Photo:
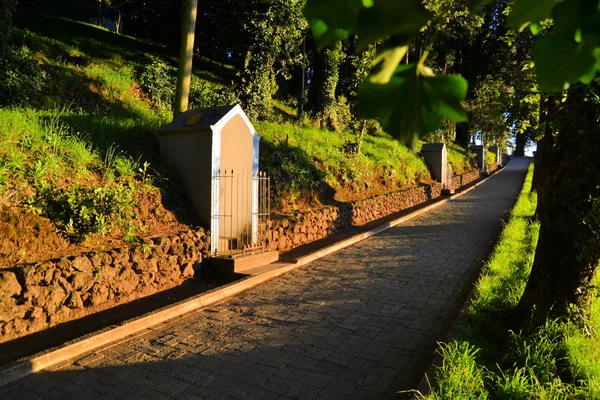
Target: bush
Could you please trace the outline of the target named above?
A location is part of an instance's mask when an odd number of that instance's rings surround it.
[[[4,58],[4,55],[10,50],[9,45],[9,41],[12,28],[12,22],[14,13],[16,12],[17,2],[16,0],[3,0],[0,9],[0,58]]]
[[[75,185],[67,189],[63,188],[57,188],[52,184],[44,184],[40,191],[40,199],[37,205],[38,212],[42,213],[52,220],[63,234],[73,242],[81,242],[94,233],[106,234],[116,223],[132,216],[132,211],[135,201],[131,188],[127,186],[119,185],[92,188]]]
[[[46,73],[41,69],[33,58],[32,52],[25,46],[18,48],[9,48],[0,60],[0,70],[2,73],[0,76],[0,106],[23,103],[29,101],[34,94],[42,89],[46,78]]]
[[[189,108],[202,108],[235,104],[239,102],[239,100],[234,91],[224,87],[215,87],[202,80],[196,76],[192,76],[190,88]]]
[[[487,150],[486,149],[485,156],[485,162],[487,167],[495,166],[496,164],[496,156],[494,153]]]
[[[150,56],[151,62],[145,65],[138,70],[138,77],[141,87],[149,96],[153,101],[158,109],[162,111],[172,111],[176,93],[176,69],[172,67],[159,57]],[[208,107],[234,104],[239,102],[239,101],[233,90],[223,87],[216,87],[192,74],[190,86],[189,103],[189,108],[204,108]]]
[[[333,102],[325,108],[323,112],[315,115],[315,120],[320,127],[339,132],[346,131],[350,129],[355,130],[355,129],[352,111],[349,104],[344,96],[340,96],[337,101]]]
[[[138,79],[142,88],[152,100],[157,108],[162,111],[171,111],[175,97],[176,79],[176,70],[159,57],[153,56],[149,56],[150,62],[142,66],[137,72]]]

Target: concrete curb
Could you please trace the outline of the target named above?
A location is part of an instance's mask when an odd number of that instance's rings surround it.
[[[269,280],[289,272],[311,262],[359,242],[441,206],[452,200],[458,198],[484,183],[497,174],[505,168],[487,177],[464,190],[413,212],[384,224],[369,231],[357,234],[332,245],[298,258],[290,263],[284,263],[278,268],[258,274],[193,297],[142,316],[85,336],[46,351],[8,365],[0,370],[0,387],[8,384],[31,374],[56,365],[103,346],[113,343],[147,329],[195,310],[220,302]]]

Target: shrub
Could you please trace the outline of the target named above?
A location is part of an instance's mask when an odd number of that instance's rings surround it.
[[[162,111],[171,111],[174,100],[176,83],[175,69],[169,65],[161,58],[154,56],[148,56],[151,61],[138,69],[137,74],[138,79],[142,88],[152,100],[157,108]]]
[[[239,102],[239,100],[234,91],[224,87],[215,87],[195,76],[192,76],[190,88],[189,108],[201,108],[235,104]]]
[[[16,10],[17,4],[17,0],[3,0],[2,5],[0,8],[0,58],[4,58],[4,56],[9,50],[9,40],[12,28],[12,24],[13,16]]]
[[[0,106],[23,103],[29,101],[34,94],[42,89],[46,78],[46,73],[41,69],[33,58],[33,53],[25,46],[18,48],[9,48],[0,60],[0,70],[2,73],[0,76]]]
[[[92,188],[75,185],[67,189],[59,188],[52,184],[43,184],[39,193],[40,198],[37,205],[37,210],[45,215],[53,221],[61,232],[71,241],[81,242],[94,233],[106,234],[116,223],[132,216],[132,208],[135,202],[131,188],[124,185],[117,185]]]
[[[168,64],[161,58],[154,56],[150,56],[150,62],[139,69],[137,74],[142,88],[149,96],[152,100],[157,108],[162,111],[171,111],[173,106],[176,92],[176,69]],[[190,86],[189,103],[189,108],[201,108],[224,105],[228,105],[240,102],[234,91],[229,88],[214,86],[192,74]]]
[[[486,150],[485,155],[485,162],[487,167],[490,167],[496,165],[496,156],[495,154],[491,152]]]
[[[324,111],[315,115],[315,121],[320,127],[339,132],[345,131],[350,129],[355,130],[355,125],[351,108],[344,96],[340,96],[337,101],[333,102],[325,107]]]

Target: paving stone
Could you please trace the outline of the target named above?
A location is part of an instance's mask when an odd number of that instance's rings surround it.
[[[431,359],[437,340],[442,339],[460,309],[482,264],[482,259],[496,241],[503,220],[521,186],[527,167],[526,163],[517,159],[505,171],[461,197],[405,223],[251,289],[230,300],[167,322],[99,351],[95,351],[44,373],[29,376],[16,385],[0,390],[0,399],[40,397],[62,399],[68,398],[167,399],[229,398],[296,399],[331,398],[374,399],[393,397],[396,391],[415,387]]]

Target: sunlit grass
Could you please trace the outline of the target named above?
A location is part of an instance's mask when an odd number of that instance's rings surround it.
[[[535,193],[530,193],[533,166],[531,165],[519,197],[489,261],[484,268],[460,333],[456,339],[447,344],[441,344],[438,351],[443,359],[430,383],[431,391],[425,398],[432,399],[458,399],[483,398],[508,399],[600,399],[600,317],[598,297],[594,297],[585,325],[567,320],[547,320],[544,324],[531,328],[527,326],[510,330],[504,325],[506,312],[516,306],[522,294],[531,269],[540,227],[538,222],[532,220],[535,212],[537,199]]]
[[[344,152],[344,144],[355,142],[355,135],[347,132],[334,132],[310,126],[287,123],[279,124],[264,122],[255,124],[263,142],[278,143],[284,143],[289,146],[295,147],[302,151],[307,159],[324,173],[326,182],[335,189],[346,188],[350,187],[358,193],[368,189],[372,183],[372,179],[377,176],[385,180],[389,191],[396,189],[413,186],[419,182],[429,180],[429,173],[425,164],[416,154],[390,137],[383,137],[364,136],[360,155],[348,154]]]

